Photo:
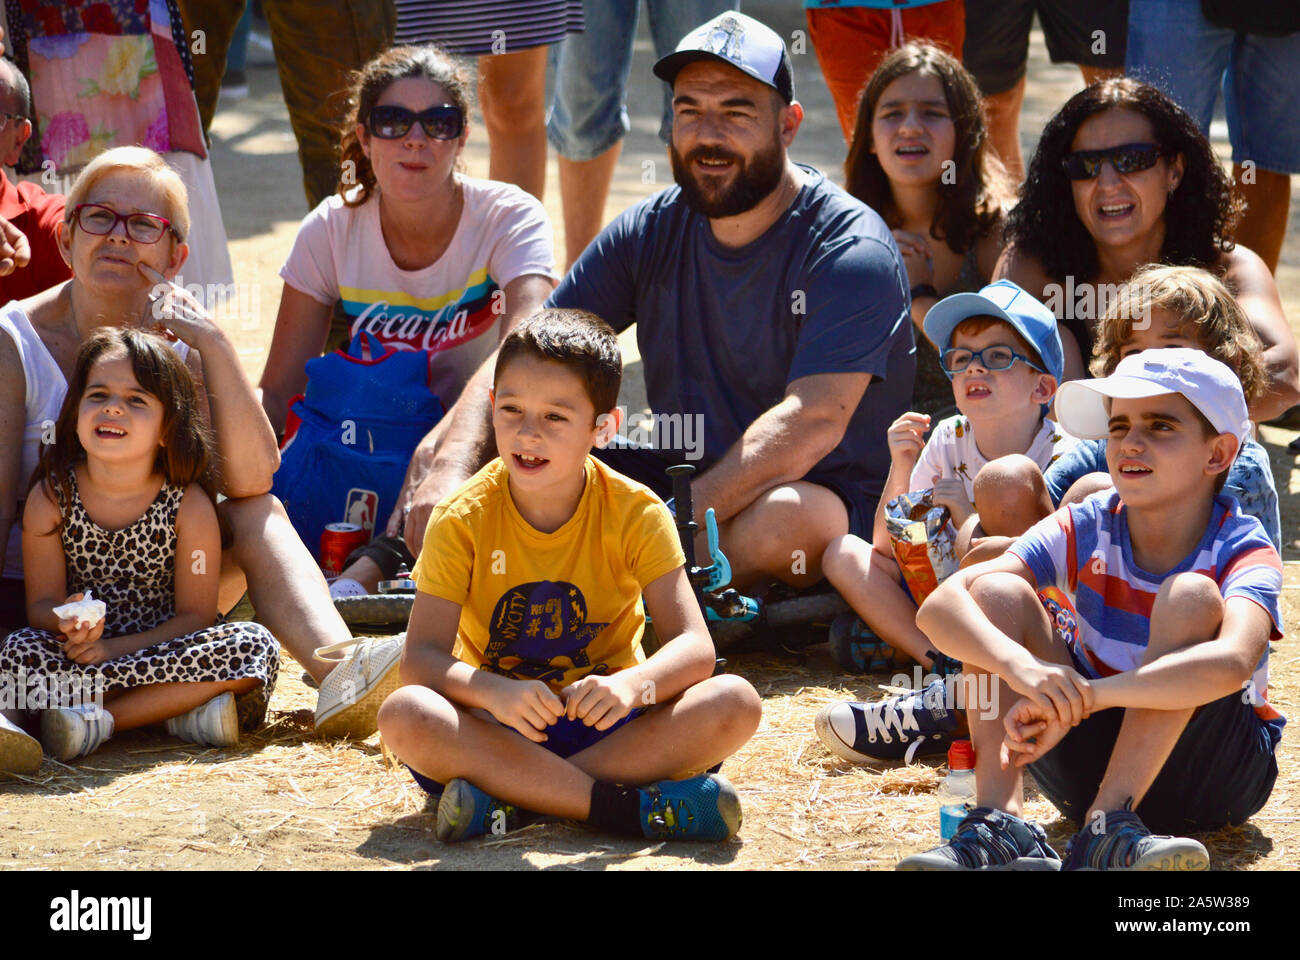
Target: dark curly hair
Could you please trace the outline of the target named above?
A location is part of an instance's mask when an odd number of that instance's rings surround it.
[[[894,202],[891,185],[872,148],[872,122],[877,104],[890,83],[914,72],[939,78],[955,129],[954,165],[955,183],[940,192],[940,199],[930,229],[931,236],[946,243],[956,253],[965,253],[981,237],[988,235],[1001,216],[1001,197],[1010,191],[1004,168],[991,149],[979,92],[974,80],[956,59],[932,43],[910,42],[888,53],[870,78],[859,102],[850,150],[845,163],[845,190],[880,213],[891,227],[901,226],[901,217]]]
[[[1230,251],[1244,205],[1205,137],[1191,116],[1157,88],[1130,78],[1111,78],[1093,84],[1071,97],[1046,124],[1022,186],[1018,203],[1009,214],[1005,238],[1019,250],[1037,259],[1050,277],[1062,283],[1070,274],[1083,283],[1095,280],[1100,267],[1095,242],[1077,215],[1070,182],[1061,166],[1082,123],[1090,117],[1113,108],[1125,108],[1144,115],[1150,123],[1156,143],[1168,156],[1183,155],[1184,175],[1164,209],[1165,234],[1159,261],[1166,264],[1213,268],[1222,253]]]
[[[376,178],[356,133],[357,124],[364,126],[374,105],[392,83],[410,77],[423,77],[440,86],[468,121],[472,97],[470,74],[461,64],[434,45],[394,47],[375,57],[352,75],[344,121],[339,130],[340,137],[341,171],[337,192],[342,195],[347,206],[361,206],[375,191]],[[360,187],[350,200],[348,195],[353,187]]]

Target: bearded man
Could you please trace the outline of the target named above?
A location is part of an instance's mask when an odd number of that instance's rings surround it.
[[[591,310],[620,331],[635,322],[654,428],[637,437],[637,420],[597,456],[667,498],[672,490],[663,468],[678,462],[694,462],[693,501],[698,522],[712,506],[738,587],[774,578],[802,587],[821,579],[820,559],[828,542],[850,531],[870,540],[873,517],[890,462],[885,431],[909,404],[915,365],[907,275],[891,233],[879,216],[810,167],[793,163],[787,154],[803,118],[782,39],[768,27],[743,14],[728,11],[692,31],[653,70],[673,87],[672,167],[676,184],[621,213],[587,248],[545,305]],[[418,550],[428,510],[460,473],[451,452],[420,486],[406,528],[406,541]]]

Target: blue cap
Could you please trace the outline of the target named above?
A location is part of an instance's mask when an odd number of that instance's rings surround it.
[[[951,346],[952,331],[964,320],[977,316],[993,316],[1011,325],[1039,354],[1048,373],[1062,383],[1064,369],[1063,350],[1056,319],[1052,312],[1036,298],[1010,280],[999,280],[984,287],[977,293],[958,293],[945,298],[934,305],[924,317],[924,332],[938,347],[941,352]]]
[[[680,41],[674,52],[663,57],[654,64],[653,72],[661,79],[672,85],[679,70],[688,63],[701,59],[713,59],[730,65],[777,91],[788,104],[794,101],[794,90],[790,59],[781,36],[761,22],[740,12],[727,10],[693,30]]]

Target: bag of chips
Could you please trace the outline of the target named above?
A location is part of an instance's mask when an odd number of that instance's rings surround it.
[[[899,495],[886,504],[886,523],[893,551],[910,593],[918,606],[950,575],[957,570],[959,565],[955,550],[956,532],[950,521],[950,513],[946,507],[933,504],[931,488]]]

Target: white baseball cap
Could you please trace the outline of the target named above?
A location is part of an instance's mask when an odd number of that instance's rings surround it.
[[[1230,368],[1202,351],[1190,348],[1158,348],[1123,357],[1112,375],[1100,379],[1067,381],[1056,393],[1057,420],[1065,431],[1079,438],[1100,439],[1109,436],[1109,416],[1105,398],[1141,398],[1173,393],[1181,394],[1220,432],[1237,436],[1240,445],[1250,435],[1251,425],[1240,381]]]

